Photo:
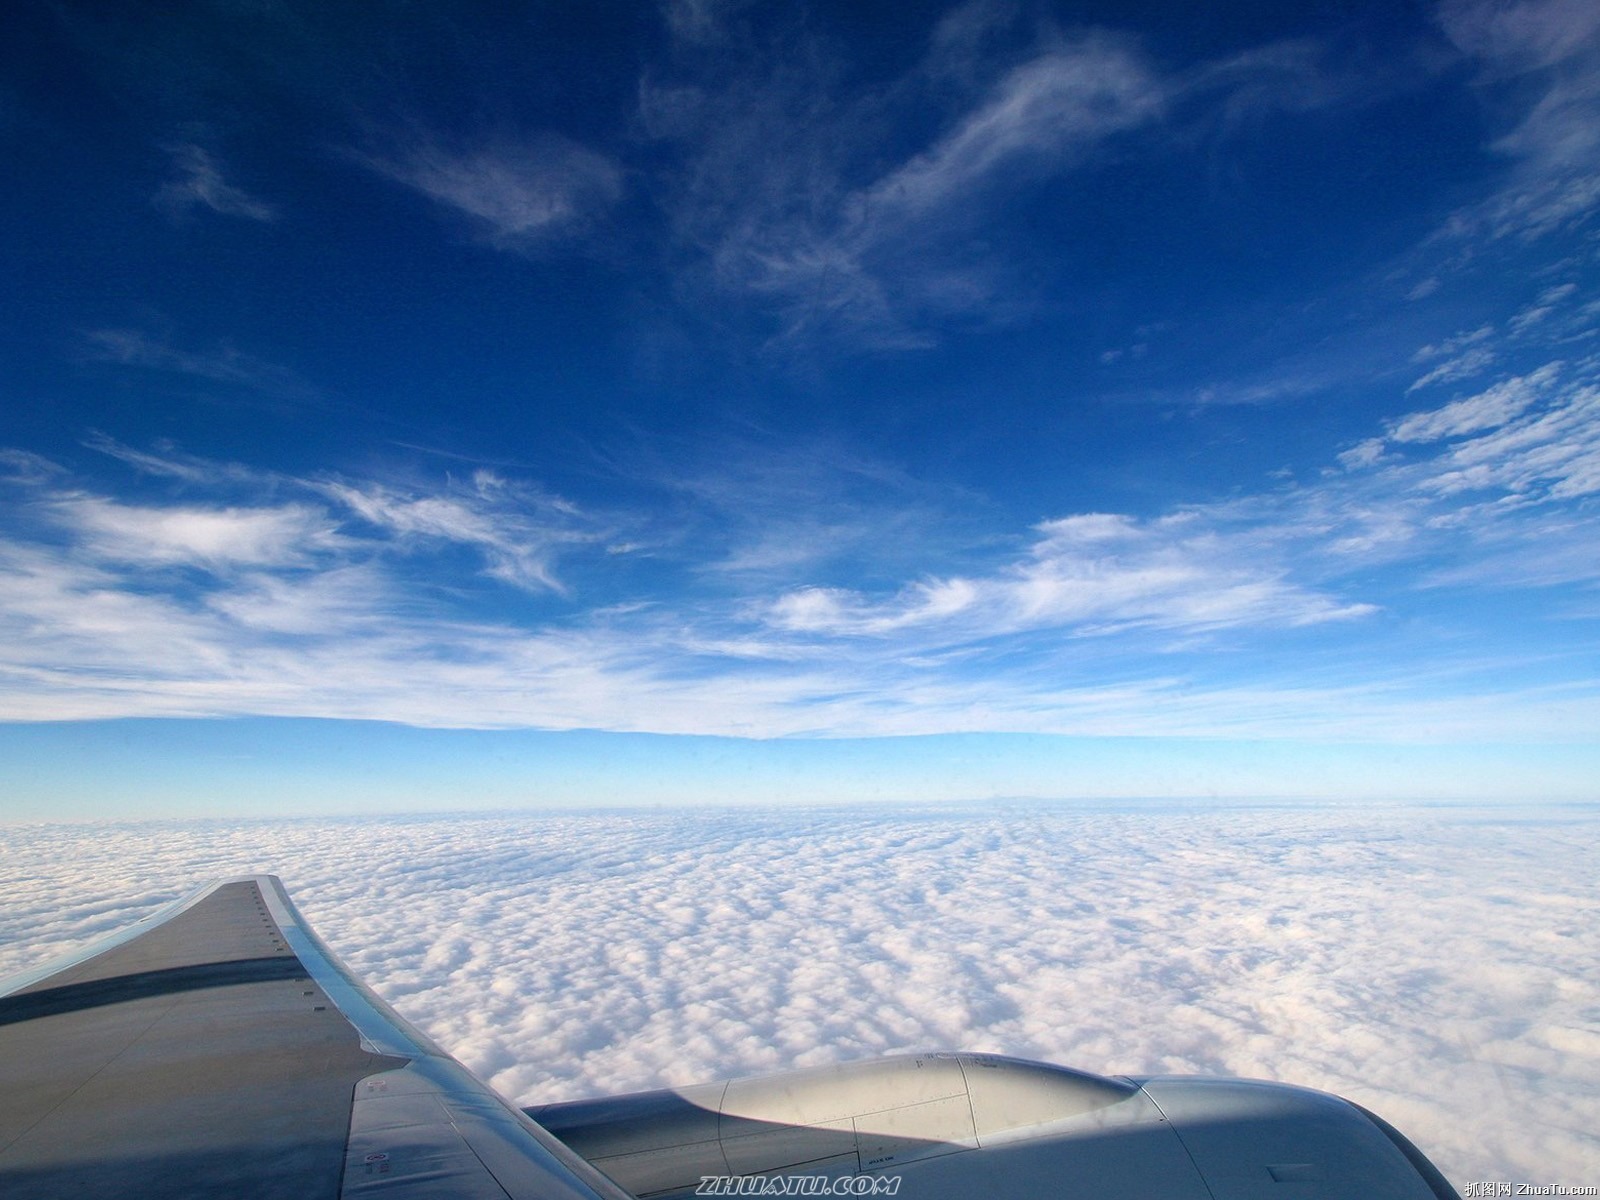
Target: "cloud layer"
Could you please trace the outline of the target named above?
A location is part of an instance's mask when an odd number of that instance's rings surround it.
[[[1600,943],[1589,915],[1600,901],[1594,810],[1207,808],[1132,806],[978,811],[692,810],[663,814],[497,816],[336,821],[220,821],[11,828],[0,852],[0,970],[23,969],[221,874],[266,868],[281,874],[317,929],[378,992],[506,1094],[525,1103],[676,1084],[916,1049],[960,1047],[1019,1055],[1110,1073],[1232,1073],[1335,1090],[1381,1113],[1414,1137],[1452,1179],[1585,1183],[1600,1151]]]

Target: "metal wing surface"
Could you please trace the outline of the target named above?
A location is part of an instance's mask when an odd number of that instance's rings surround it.
[[[355,980],[307,926],[273,875],[220,881],[69,961],[32,973],[0,997],[0,1195],[10,1200],[240,1198],[420,1200],[424,1198],[618,1200],[625,1194],[500,1098]]]

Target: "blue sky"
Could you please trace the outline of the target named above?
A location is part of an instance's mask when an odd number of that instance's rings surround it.
[[[689,0],[655,5],[32,4],[12,19],[0,72],[0,129],[10,166],[0,229],[8,302],[0,343],[0,782],[11,815],[548,802],[1120,795],[1591,797],[1600,764],[1595,512],[1599,481],[1600,11],[1574,0],[1426,5],[781,5]]]

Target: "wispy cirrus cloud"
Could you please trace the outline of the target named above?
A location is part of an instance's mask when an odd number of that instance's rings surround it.
[[[191,142],[167,147],[175,173],[157,192],[154,201],[158,207],[175,219],[185,218],[198,209],[261,222],[274,222],[279,216],[277,208],[230,183],[224,177],[222,165],[210,151]]]
[[[928,91],[932,74],[944,74],[947,51],[878,94],[844,96],[799,56],[760,76],[735,76],[722,91],[646,80],[641,117],[647,130],[687,146],[692,160],[668,206],[678,231],[708,255],[713,279],[724,288],[766,296],[782,315],[785,338],[819,333],[895,350],[926,344],[923,318],[929,314],[1003,313],[994,265],[955,253],[956,234],[979,224],[1029,183],[1069,169],[1108,139],[1159,118],[1168,87],[1129,41],[1098,34],[1045,49],[1009,66],[984,65],[987,83],[919,149],[884,168],[873,140],[906,116],[897,110]],[[802,125],[791,118],[797,104],[811,115]]]
[[[337,524],[327,513],[303,504],[259,508],[130,505],[95,496],[65,496],[49,504],[58,523],[73,530],[88,553],[102,560],[149,567],[196,565],[224,569],[242,566],[288,567],[306,565],[313,554],[338,548]]]
[[[973,110],[926,149],[879,179],[856,201],[866,210],[862,221],[898,226],[973,199],[973,192],[998,182],[1001,175],[1049,173],[1071,163],[1076,156],[1114,134],[1152,121],[1163,111],[1166,87],[1135,50],[1115,38],[1095,37],[1037,56],[1006,73]]]
[[[7,719],[70,719],[140,711],[165,715],[316,712],[435,724],[425,708],[475,713],[464,723],[515,724],[517,712],[561,724],[563,708],[597,722],[603,718],[581,694],[607,695],[628,675],[625,661],[559,629],[542,635],[473,617],[440,595],[481,589],[474,576],[540,596],[564,590],[552,567],[559,545],[600,538],[605,528],[554,496],[540,499],[485,472],[470,485],[422,489],[366,480],[300,479],[173,454],[134,452],[103,438],[98,443],[141,471],[180,483],[185,499],[134,504],[71,486],[64,472],[13,473],[15,520],[0,545],[0,637],[10,648],[0,659],[0,708]],[[418,575],[415,564],[465,555],[477,565],[453,576]],[[405,695],[430,698],[404,717]],[[232,496],[231,502],[196,500],[200,492]]]
[[[1259,528],[1246,532],[1243,546],[1200,512],[1186,512],[1146,523],[1119,514],[1091,514],[1042,523],[1026,556],[991,577],[922,580],[895,596],[878,602],[840,589],[804,589],[781,597],[773,606],[772,621],[785,630],[836,635],[882,635],[934,630],[940,641],[970,640],[1054,627],[1080,635],[1119,632],[1136,627],[1196,631],[1237,626],[1306,625],[1370,615],[1373,605],[1346,603],[1288,580],[1288,569],[1262,559]]]
[[[1421,444],[1435,448],[1419,462],[1393,462],[1378,468],[1382,477],[1417,494],[1459,498],[1462,508],[1453,514],[1431,513],[1431,520],[1459,526],[1468,516],[1480,538],[1504,533],[1501,513],[1580,499],[1600,491],[1600,389],[1595,380],[1595,363],[1567,364],[1556,362],[1525,375],[1505,379],[1479,393],[1435,409],[1409,414],[1392,423],[1386,438],[1388,445]],[[1569,536],[1583,537],[1586,527],[1579,524]]]
[[[1156,514],[1068,513],[1006,535],[886,466],[825,453],[775,472],[632,475],[639,510],[598,512],[490,470],[441,483],[260,473],[159,448],[134,451],[102,437],[95,445],[172,494],[113,498],[30,456],[12,456],[10,521],[0,554],[0,707],[10,719],[172,713],[262,713],[360,717],[439,725],[617,729],[761,736],[898,734],[993,730],[1106,734],[1408,736],[1566,736],[1600,712],[1600,693],[1557,652],[1570,589],[1600,582],[1600,556],[1582,508],[1600,491],[1600,368],[1589,360],[1550,364],[1441,405],[1399,414],[1316,477]],[[1445,615],[1417,598],[1444,585],[1488,598],[1520,590],[1525,613],[1513,628]],[[1299,647],[1292,679],[1273,668],[1272,643]],[[1416,620],[1453,628],[1436,638],[1401,635]]]
[[[602,219],[623,194],[623,170],[610,158],[555,133],[479,143],[460,143],[432,134],[415,134],[392,152],[357,154],[358,160],[379,173],[418,192],[465,221],[478,237],[499,249],[528,252],[583,232]]]
[[[1421,363],[1442,358],[1455,357],[1465,350],[1476,346],[1493,336],[1495,331],[1493,325],[1483,325],[1472,330],[1453,335],[1438,342],[1428,344],[1418,349],[1412,356],[1412,362]]]
[[[292,572],[256,570],[239,572],[228,588],[206,596],[203,606],[220,621],[221,627],[249,631],[250,636],[341,637],[391,637],[394,631],[393,609],[400,607],[398,581],[380,562],[369,561],[327,565],[317,571]]]
[[[898,465],[866,454],[839,439],[788,437],[781,439],[755,428],[736,434],[663,448],[659,439],[615,460],[614,468],[634,482],[662,492],[667,519],[651,521],[653,554],[688,562],[703,578],[731,580],[746,588],[791,580],[798,574],[820,573],[828,577],[844,569],[876,576],[913,567],[920,555],[951,553],[974,537],[973,523],[961,510],[979,501],[971,494],[919,480]]]
[[[143,475],[215,487],[236,484],[259,486],[270,482],[275,476],[270,472],[236,463],[226,463],[190,454],[168,441],[158,441],[149,451],[129,446],[100,432],[95,432],[84,438],[84,445],[98,453],[121,462]]]
[[[686,152],[684,168],[667,176],[664,207],[680,239],[704,256],[707,281],[723,291],[760,297],[777,319],[779,343],[822,337],[879,350],[911,350],[934,344],[933,328],[959,323],[1008,324],[1037,304],[1018,277],[1029,248],[1010,233],[1009,213],[1043,188],[1126,153],[1136,137],[1173,147],[1191,139],[1196,126],[1234,130],[1263,114],[1363,102],[1391,85],[1374,82],[1382,72],[1338,71],[1326,46],[1310,40],[1276,43],[1176,72],[1162,68],[1134,37],[1107,30],[1030,35],[1014,5],[973,3],[954,9],[931,30],[924,56],[905,71],[865,89],[846,83],[836,55],[802,31],[791,31],[779,49],[744,38],[737,65],[723,60],[726,82],[712,87],[701,77],[649,73],[641,90],[640,122],[645,132]]]
[[[530,486],[513,484],[490,470],[477,470],[468,482],[446,495],[405,491],[374,483],[323,482],[312,485],[358,518],[403,542],[428,541],[474,547],[486,556],[486,575],[519,587],[565,591],[553,570],[553,560],[563,546],[603,539],[606,532],[567,501]]]
[[[692,44],[721,43],[727,36],[727,25],[740,11],[749,7],[754,0],[664,0],[660,7],[667,24],[674,37]]]
[[[1507,379],[1476,395],[1447,404],[1441,408],[1409,414],[1393,424],[1388,436],[1396,442],[1427,442],[1474,433],[1504,425],[1527,409],[1559,375],[1559,365],[1551,364],[1528,376]]]
[[[148,475],[176,481],[191,489],[252,498],[241,503],[134,505],[68,488],[62,479],[35,472],[35,482],[54,485],[35,490],[29,506],[95,559],[133,564],[297,567],[319,562],[405,556],[434,547],[476,551],[483,575],[534,592],[564,590],[552,564],[563,547],[605,541],[610,527],[561,497],[529,485],[511,482],[487,468],[434,486],[335,477],[303,478],[197,457],[165,445],[145,452],[98,434],[87,445]],[[297,496],[291,501],[261,502],[268,497]]]
[[[1510,177],[1488,202],[1457,214],[1448,231],[1460,237],[1483,231],[1491,237],[1535,238],[1586,219],[1600,202],[1600,40],[1600,13],[1582,0],[1517,0],[1511,4],[1487,0],[1448,0],[1437,10],[1440,24],[1449,39],[1480,68],[1480,85],[1508,115],[1490,147],[1514,165]]]
[[[84,337],[90,354],[101,361],[210,382],[252,393],[267,400],[290,401],[309,399],[317,395],[315,388],[289,368],[242,351],[225,343],[213,349],[187,349],[173,344],[167,339],[140,329],[109,327],[86,331]]]
[[[765,613],[774,628],[795,636],[889,642],[922,653],[1050,629],[1071,637],[1123,635],[1134,629],[1206,634],[1363,621],[1381,612],[1380,593],[1350,592],[1350,572],[1404,561],[1453,562],[1452,573],[1483,556],[1503,565],[1510,546],[1541,546],[1550,563],[1582,564],[1595,544],[1586,524],[1564,508],[1600,488],[1596,363],[1552,363],[1437,407],[1414,411],[1388,421],[1384,433],[1342,452],[1342,468],[1307,483],[1144,519],[1113,513],[1075,515],[1038,524],[1022,551],[987,574],[929,575],[888,593],[809,585],[782,594]],[[1497,584],[1515,587],[1522,575],[1501,572]],[[1570,578],[1600,578],[1598,565]],[[1548,568],[1525,577],[1550,583]]]
[[[1408,393],[1428,387],[1454,383],[1480,375],[1495,362],[1494,351],[1479,346],[1437,365],[1413,382],[1407,389]]]
[[[1569,282],[1545,289],[1534,302],[1514,315],[1507,324],[1514,335],[1525,335],[1544,322],[1556,311],[1562,303],[1577,292],[1577,285]]]
[[[0,481],[23,486],[38,486],[46,484],[62,476],[65,472],[59,465],[35,453],[12,448],[0,449]]]

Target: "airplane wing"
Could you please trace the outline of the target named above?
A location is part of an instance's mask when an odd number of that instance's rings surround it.
[[[626,1200],[626,1194],[502,1099],[354,979],[302,920],[276,876],[220,881],[65,963],[51,964],[0,995],[0,1195],[10,1200],[242,1198],[420,1200],[448,1197],[466,1200]]]
[[[1186,1077],[1112,1078],[990,1055],[925,1054],[517,1111],[358,982],[306,925],[275,876],[223,880],[77,955],[0,986],[0,1195],[16,1200],[110,1197],[156,1200],[196,1197],[388,1200],[593,1200],[700,1195],[889,1195],[926,1200],[982,1195],[1193,1200],[1454,1200],[1457,1194],[1421,1153],[1377,1116],[1329,1094],[1257,1081]]]

